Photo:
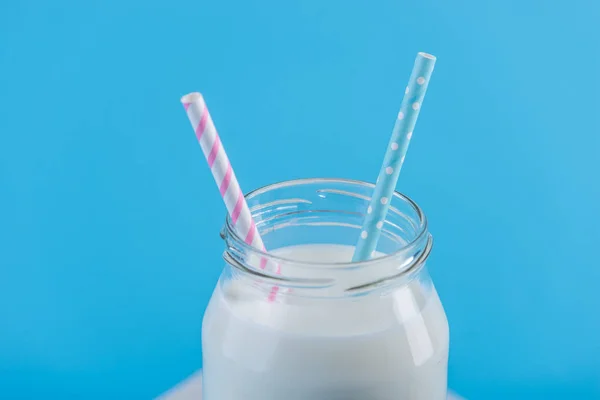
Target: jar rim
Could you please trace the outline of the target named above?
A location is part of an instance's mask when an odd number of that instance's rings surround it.
[[[262,250],[247,244],[241,236],[236,231],[229,215],[226,218],[225,227],[228,236],[232,238],[238,246],[259,256],[267,258],[277,263],[292,263],[299,266],[311,268],[325,268],[329,267],[342,268],[355,268],[361,266],[366,266],[395,259],[405,253],[407,249],[411,248],[422,241],[428,235],[428,222],[426,216],[416,202],[407,196],[397,191],[393,191],[392,197],[408,203],[413,209],[418,217],[418,224],[416,233],[413,239],[408,242],[403,246],[391,253],[367,260],[355,262],[350,261],[346,262],[325,262],[303,261],[277,255],[271,252]],[[374,188],[375,184],[359,180],[355,180],[342,178],[299,178],[301,179],[286,180],[266,185],[249,192],[243,196],[247,199],[251,199],[257,196],[270,191],[291,186],[320,183],[336,183],[356,185],[370,188]]]

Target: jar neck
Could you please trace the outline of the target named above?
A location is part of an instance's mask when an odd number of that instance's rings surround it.
[[[276,286],[304,296],[334,297],[358,295],[400,284],[420,274],[432,247],[432,238],[428,231],[426,218],[416,203],[400,193],[394,193],[374,258],[359,262],[351,262],[353,247],[358,239],[374,185],[363,182],[334,179],[306,179],[279,183],[256,190],[246,196],[252,214],[268,252],[251,247],[235,232],[231,220],[227,219],[222,235],[226,245],[224,256],[232,275],[252,280],[259,286]],[[318,249],[337,252],[337,257],[318,257],[315,250],[313,257],[299,256],[297,251],[285,251],[303,246],[310,253],[312,249]]]

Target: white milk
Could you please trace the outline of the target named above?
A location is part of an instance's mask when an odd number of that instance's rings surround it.
[[[418,279],[382,295],[374,294],[353,298],[312,298],[290,296],[271,303],[249,285],[240,281],[227,281],[217,287],[207,310],[203,325],[203,400],[445,400],[446,396],[449,334],[447,320],[434,286],[422,284]],[[287,248],[276,252],[290,259],[320,262],[346,261],[351,258],[353,247],[338,245],[310,245]]]

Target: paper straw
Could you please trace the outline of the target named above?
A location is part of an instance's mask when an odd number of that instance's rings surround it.
[[[359,239],[357,243],[353,257],[353,262],[362,261],[371,258],[376,248],[381,232],[405,157],[422,104],[436,60],[435,56],[420,52],[416,58],[413,70],[405,92],[384,160],[367,212]]]
[[[203,98],[200,93],[195,92],[183,96],[181,100],[202,149],[229,214],[233,225],[238,235],[248,244],[262,251],[266,250],[234,172]],[[265,269],[268,263],[267,259],[263,257],[260,263],[260,268]],[[278,290],[275,286],[271,293],[271,299]],[[279,274],[279,264],[272,268]]]

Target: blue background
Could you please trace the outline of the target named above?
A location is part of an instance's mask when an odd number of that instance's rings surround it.
[[[119,1],[2,1],[0,11],[0,398],[147,399],[164,391],[201,366],[200,331],[202,313],[221,269],[219,230],[226,212],[178,98],[189,91],[202,90],[245,191],[279,180],[319,176],[375,180],[416,53],[425,50],[439,57],[398,188],[416,200],[428,214],[436,241],[430,267],[451,323],[450,385],[471,399],[600,399],[600,271],[597,252],[600,235],[599,186],[600,113],[599,2],[591,0],[529,1],[354,1],[328,0],[188,1],[129,0]]]

